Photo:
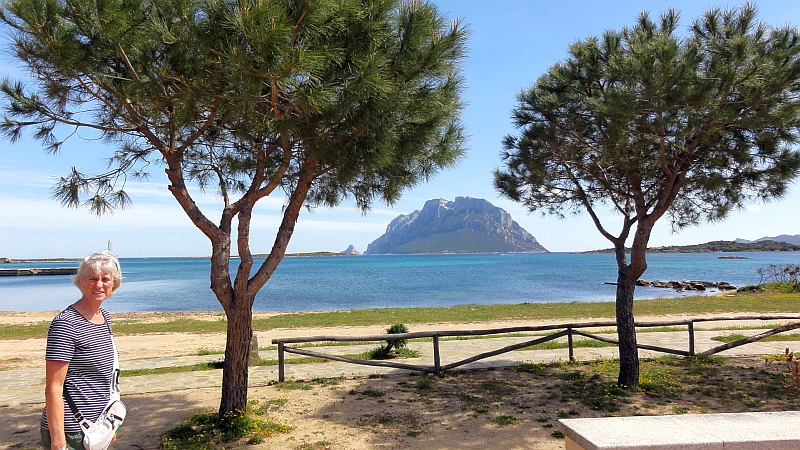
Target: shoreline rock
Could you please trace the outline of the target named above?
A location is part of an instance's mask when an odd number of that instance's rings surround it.
[[[716,282],[692,280],[678,281],[673,280],[665,282],[657,280],[650,281],[645,279],[641,279],[636,281],[636,286],[662,288],[670,288],[679,292],[682,291],[704,291],[710,288],[715,288],[722,291],[735,290],[738,288],[727,282]]]

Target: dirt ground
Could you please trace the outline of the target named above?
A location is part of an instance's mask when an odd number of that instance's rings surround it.
[[[272,420],[290,427],[290,432],[273,435],[260,444],[228,443],[223,448],[327,450],[407,449],[416,450],[452,449],[562,449],[565,441],[557,434],[559,417],[594,417],[608,415],[609,411],[597,410],[559,393],[558,374],[533,374],[508,368],[456,372],[444,378],[425,379],[417,375],[393,375],[376,378],[324,380],[299,384],[290,389],[279,385],[250,388],[248,398],[257,404],[281,404],[269,413]],[[153,394],[122,393],[130,412],[112,449],[157,449],[163,435],[196,412],[217,409],[220,397],[220,389],[196,389]],[[148,357],[195,354],[199,348],[220,349],[224,347],[224,334],[157,333],[117,337],[122,361]],[[38,448],[38,421],[43,404],[0,407],[0,448],[29,449]],[[731,412],[748,407],[737,404],[721,405],[709,398],[677,407],[674,401],[657,401],[642,396],[629,399],[616,414],[652,414],[683,412]],[[0,340],[0,369],[43,367],[44,339]],[[749,380],[764,361],[741,359],[727,370],[726,377]],[[278,336],[332,334],[331,330],[283,329],[258,334],[262,347]],[[0,313],[0,323],[24,324],[51,319],[54,314]],[[334,334],[379,334],[382,327],[341,327]],[[114,320],[163,320],[168,316],[163,314],[115,315]],[[755,406],[756,410],[780,410],[783,405],[764,402]],[[514,322],[485,324],[487,329],[498,325],[513,326]],[[215,320],[220,316],[213,314],[192,315]],[[430,328],[458,327],[458,324],[439,324]]]

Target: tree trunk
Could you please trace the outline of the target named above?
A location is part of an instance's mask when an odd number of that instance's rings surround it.
[[[253,277],[248,280],[252,266],[252,257],[249,246],[251,207],[243,207],[239,213],[239,231],[237,238],[240,262],[236,277],[236,281],[231,290],[230,275],[227,270],[230,258],[230,227],[223,230],[228,232],[227,239],[220,239],[226,246],[213,246],[225,250],[212,253],[212,288],[223,307],[228,321],[226,346],[219,417],[223,422],[246,412],[248,387],[248,367],[250,347],[252,336],[252,308],[256,294],[268,280],[283,257],[295,227],[299,213],[314,179],[314,163],[308,163],[303,168],[297,184],[284,211],[283,218],[270,254]],[[215,280],[219,282],[216,287]]]
[[[222,393],[219,414],[220,419],[224,421],[239,415],[245,411],[247,403],[248,381],[248,363],[250,343],[252,336],[252,301],[246,298],[240,297],[235,293],[231,308],[226,311],[227,321],[227,334],[222,385]]]
[[[616,317],[619,346],[620,368],[618,379],[618,385],[626,387],[632,387],[638,385],[639,379],[639,363],[636,333],[634,323],[633,304],[636,276],[632,279],[629,266],[625,266],[619,269],[616,292]]]

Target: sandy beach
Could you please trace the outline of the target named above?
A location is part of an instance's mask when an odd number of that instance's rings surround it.
[[[415,402],[415,394],[404,393],[403,398],[370,402],[359,401],[350,392],[366,390],[380,392],[397,391],[392,386],[404,381],[408,376],[340,380],[336,386],[316,386],[309,390],[279,390],[272,386],[250,387],[248,399],[261,402],[288,397],[286,405],[274,414],[275,420],[295,427],[291,433],[276,435],[263,445],[245,447],[269,449],[347,449],[400,448],[429,449],[453,448],[453,438],[465,441],[458,448],[529,448],[558,449],[564,442],[545,433],[531,433],[528,427],[471,426],[468,411],[456,417],[449,417],[447,404],[434,405],[429,402],[424,406]],[[160,437],[195,412],[217,409],[221,393],[218,388],[139,395],[123,391],[123,400],[129,408],[129,416],[120,432],[115,449],[157,449]],[[195,354],[200,348],[220,352],[225,346],[225,333],[149,333],[145,334],[117,336],[122,367],[128,361],[156,356],[163,357]],[[22,445],[14,448],[34,449],[38,438],[37,424],[43,403],[0,408],[0,445]],[[0,367],[7,369],[43,367],[45,339],[23,339],[19,340],[0,340]],[[310,329],[285,328],[256,333],[262,346],[269,345],[273,337],[308,336],[325,334],[348,335],[382,334],[386,328],[382,326],[368,327],[345,327]],[[113,315],[113,320],[162,321],[182,315],[197,319],[218,320],[222,315],[206,313],[131,313]],[[51,320],[55,313],[7,313],[0,313],[0,323],[21,325]],[[432,427],[442,427],[450,432],[441,435],[429,432],[411,439],[408,435]],[[464,324],[417,324],[414,328],[456,329]],[[498,322],[481,324],[487,328],[519,325],[523,322]],[[414,406],[414,411],[407,410],[407,406]],[[264,317],[270,313],[256,313]],[[225,448],[236,447],[226,444]]]
[[[348,379],[307,385],[304,389],[280,390],[278,386],[258,386],[249,388],[249,400],[262,403],[285,398],[285,404],[270,415],[274,420],[292,427],[292,432],[271,437],[261,444],[227,443],[224,448],[288,449],[337,449],[362,450],[383,448],[429,450],[450,448],[563,449],[563,439],[553,436],[558,412],[571,408],[580,410],[581,417],[593,417],[604,413],[574,405],[564,405],[549,395],[552,385],[508,369],[486,369],[463,372],[451,377],[435,380],[435,388],[430,390],[415,388],[419,375],[392,375],[375,378]],[[158,449],[160,437],[194,413],[218,408],[220,388],[142,394],[123,392],[123,401],[129,406],[129,416],[120,432],[116,449]],[[122,367],[128,361],[146,358],[197,354],[199,349],[214,351],[224,349],[224,333],[147,333],[117,337]],[[0,448],[37,449],[38,420],[43,404],[0,405]],[[42,368],[41,378],[30,383],[42,383],[45,339],[0,340],[0,369]],[[383,334],[384,326],[304,329],[286,328],[257,333],[260,345],[267,347],[275,337],[324,335],[354,335]],[[485,411],[469,406],[464,394],[480,396],[482,387],[489,384],[506,386],[514,392],[512,402],[506,396],[487,400]],[[152,321],[167,320],[179,314],[207,320],[217,320],[222,316],[211,313],[132,313],[114,315],[112,320]],[[20,325],[52,320],[54,313],[0,313],[0,323]],[[490,328],[531,324],[529,320],[468,324],[470,328]],[[414,324],[414,330],[464,329],[467,324],[432,324]],[[503,415],[515,415],[524,419],[514,424],[500,425],[492,420]],[[744,358],[741,364],[758,365],[764,361]],[[678,316],[639,319],[642,320],[667,320]],[[651,405],[649,412],[659,412],[660,405]],[[581,318],[573,321],[595,320],[599,318]]]

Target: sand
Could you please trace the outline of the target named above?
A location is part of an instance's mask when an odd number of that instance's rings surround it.
[[[432,388],[425,388],[418,375],[394,375],[377,378],[337,380],[332,383],[307,384],[308,389],[280,390],[278,386],[251,387],[248,398],[261,404],[277,399],[285,399],[285,404],[270,414],[272,419],[293,428],[291,432],[274,436],[257,445],[227,443],[224,448],[332,450],[402,449],[423,450],[456,448],[475,449],[563,449],[563,439],[552,435],[557,428],[557,412],[579,407],[581,417],[599,416],[599,412],[573,405],[563,405],[549,395],[548,385],[511,369],[470,370],[444,379],[436,379]],[[139,395],[127,392],[122,397],[130,411],[113,449],[157,449],[162,436],[192,414],[218,408],[221,392],[216,388]],[[218,350],[224,349],[225,334],[149,333],[117,337],[122,361],[158,356],[194,355],[199,348]],[[0,407],[0,448],[30,449],[38,447],[38,420],[43,404]],[[43,367],[44,339],[0,340],[0,369]],[[327,334],[346,335],[382,334],[384,327],[338,327],[334,329],[279,329],[257,333],[261,346],[268,345],[273,337],[306,336]],[[50,320],[55,313],[0,313],[0,324],[22,324]],[[175,314],[138,314],[114,315],[114,320],[164,321]],[[464,324],[414,324],[414,330],[465,328]],[[506,321],[480,324],[482,328],[522,325],[523,322]],[[218,314],[190,314],[195,318],[218,320]],[[506,393],[493,393],[485,386],[507,386]],[[498,417],[515,417],[519,421],[511,424],[498,423]],[[558,320],[558,322],[581,321],[593,319]],[[658,317],[663,321],[678,317]]]

